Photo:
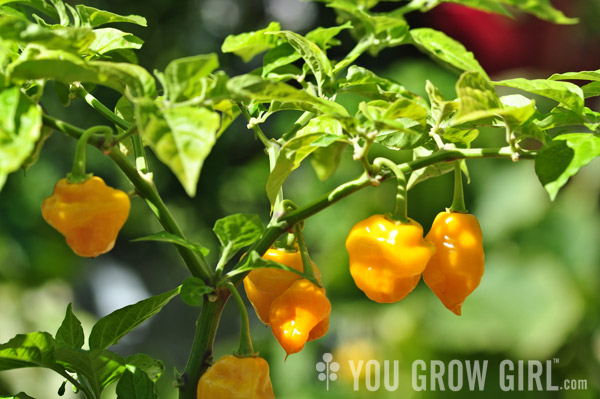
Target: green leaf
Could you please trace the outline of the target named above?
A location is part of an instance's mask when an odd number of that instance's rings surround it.
[[[154,102],[147,100],[136,102],[136,115],[139,130],[145,142],[149,144],[159,159],[172,170],[190,197],[195,196],[198,181],[203,163],[210,153],[216,141],[216,133],[219,128],[220,122],[219,114],[206,108],[186,106],[161,110]]]
[[[438,60],[448,64],[456,68],[461,71],[474,71],[478,72],[487,79],[489,78],[472,53],[467,50],[461,43],[451,38],[442,32],[429,28],[419,28],[410,30],[410,34],[417,47],[423,50],[429,55]]]
[[[281,30],[280,25],[276,22],[271,22],[266,28],[257,31],[227,36],[222,44],[221,51],[225,53],[234,53],[242,58],[246,63],[257,55],[276,46],[279,39],[277,36],[266,34],[269,32],[277,32]]]
[[[316,79],[319,88],[321,89],[328,81],[332,73],[332,66],[324,51],[317,45],[306,38],[300,35],[290,31],[282,31],[277,33],[283,38],[299,53],[311,70]]]
[[[186,248],[203,256],[209,255],[209,249],[199,244],[192,242],[181,237],[177,235],[170,233],[166,231],[161,232],[157,233],[138,238],[131,240],[133,242],[150,241],[167,242]]]
[[[88,47],[88,49],[100,55],[105,54],[111,51],[125,49],[138,49],[142,47],[144,41],[135,35],[112,28],[100,28],[94,30],[95,38]]]
[[[502,108],[501,102],[494,88],[486,77],[478,72],[465,72],[460,77],[456,84],[456,90],[459,101],[458,112],[454,119],[454,124],[458,124],[483,118],[490,116],[490,110],[496,111]]]
[[[5,17],[0,19],[0,38],[17,42],[22,46],[28,43],[38,43],[49,49],[61,49],[74,52],[82,51],[88,47],[94,40],[95,36],[90,28],[70,27],[60,27],[48,28],[35,24],[31,23],[25,19],[12,17]]]
[[[440,162],[412,172],[408,180],[407,189],[411,189],[419,183],[424,181],[430,178],[437,177],[450,172],[454,170],[454,164],[450,162]],[[423,146],[421,147],[413,148],[413,160],[429,156],[438,149],[433,150]]]
[[[170,101],[175,102],[194,98],[206,93],[208,82],[202,79],[215,70],[220,65],[216,54],[212,53],[208,54],[182,58],[171,61],[167,66],[165,70],[165,90]]]
[[[547,79],[549,80],[583,80],[596,81],[600,81],[600,70],[595,71],[584,71],[574,72],[560,73],[554,74]]]
[[[131,370],[127,369],[121,377],[116,388],[117,399],[156,399],[157,397],[154,388],[154,383],[145,372],[137,368],[135,368],[133,372]]]
[[[426,84],[426,90],[429,100],[431,108],[431,116],[433,120],[433,125],[438,127],[442,125],[442,122],[452,116],[458,109],[458,101],[446,101],[440,90],[431,82],[427,79]]]
[[[0,91],[0,191],[4,185],[9,174],[17,170],[24,164],[30,162],[30,156],[36,151],[36,144],[39,139],[42,126],[42,112],[39,106],[31,102],[26,95],[22,94],[18,87],[12,87]]]
[[[55,336],[55,343],[56,347],[65,347],[77,349],[81,349],[85,341],[84,332],[80,320],[72,313],[72,304],[70,303],[67,308],[65,317]]]
[[[254,75],[241,75],[231,78],[227,83],[227,89],[231,92],[233,96],[243,101],[251,100],[269,103],[275,101],[280,102],[286,106],[279,109],[294,109],[308,111],[317,114],[329,114],[342,117],[349,115],[344,107],[334,102],[310,95],[309,93],[303,90],[299,90],[287,84],[280,82],[273,82]]]
[[[349,67],[346,78],[338,81],[339,91],[357,94],[364,97],[372,99],[380,99],[392,102],[400,98],[407,98],[417,100],[417,96],[409,91],[403,86],[391,80],[379,76],[367,69],[354,65]]]
[[[261,268],[271,268],[283,270],[292,272],[301,276],[304,278],[308,278],[302,272],[286,265],[270,260],[265,259],[260,256],[257,251],[251,251],[246,257],[245,261],[243,263],[240,267],[229,272],[227,276],[231,277],[239,274],[248,272],[254,269]],[[321,285],[314,278],[310,279],[314,284]]]
[[[556,101],[561,104],[579,114],[583,114],[584,100],[584,96],[581,88],[574,84],[567,82],[539,79],[528,80],[523,78],[516,78],[494,82],[495,85],[510,87],[522,90],[549,98]]]
[[[341,157],[346,146],[346,143],[342,142],[336,142],[324,147],[317,148],[312,154],[311,159],[311,164],[318,178],[322,181],[327,180],[337,169],[341,161]]]
[[[142,353],[141,353],[126,357],[125,361],[128,366],[130,365],[145,372],[152,382],[156,382],[163,374],[165,370],[164,364],[159,360],[154,359],[147,355]]]
[[[146,96],[151,98],[155,96],[156,91],[154,78],[143,68],[137,65],[125,63],[118,63],[102,61],[92,61],[86,62],[74,54],[59,50],[49,50],[39,46],[30,44],[26,48],[19,59],[8,66],[8,71],[11,78],[24,80],[53,79],[68,84],[76,82],[84,82],[98,84],[109,87],[123,94],[126,88],[131,96],[136,97]]]
[[[42,126],[40,132],[40,136],[37,140],[34,147],[33,151],[29,155],[22,163],[21,167],[25,172],[32,166],[36,163],[39,158],[42,149],[46,141],[51,135],[53,131],[52,129],[46,126]]]
[[[263,59],[263,67],[261,75],[266,78],[269,73],[279,68],[290,64],[302,58],[300,55],[289,43],[285,42],[269,50],[265,55]]]
[[[8,370],[27,367],[39,367],[52,368],[55,366],[54,351],[54,341],[51,335],[45,332],[36,332],[27,334],[19,334],[6,343],[0,346],[0,371]]]
[[[99,397],[104,388],[119,378],[125,370],[124,359],[117,354],[107,350],[95,349],[90,351],[63,347],[55,350],[56,357],[56,361],[62,366],[69,371],[84,376],[92,391]]]
[[[581,87],[582,90],[584,94],[585,98],[600,96],[600,82],[592,82],[590,83],[585,85]]]
[[[213,292],[215,290],[211,287],[207,286],[205,282],[201,278],[191,277],[186,279],[185,279],[182,285],[180,296],[185,303],[190,306],[202,306],[204,300],[204,296]]]
[[[147,23],[146,19],[140,16],[132,15],[124,16],[91,7],[79,4],[75,6],[81,20],[81,23],[88,26],[95,27],[107,24],[120,22],[123,23],[130,23],[146,27]]]
[[[343,30],[352,29],[352,25],[349,21],[343,24],[343,25],[325,28],[321,27],[318,27],[306,34],[305,38],[319,46],[322,50],[326,50],[331,47],[339,45],[341,42],[334,38]]]
[[[14,396],[4,396],[0,397],[0,399],[36,399],[28,395],[23,392],[21,392]]]
[[[117,310],[99,320],[92,329],[89,339],[89,345],[91,349],[105,349],[119,342],[119,340],[135,328],[158,313],[171,299],[178,295],[180,291],[180,286],[172,290],[156,296],[148,298],[136,303]]]
[[[543,147],[536,156],[535,161],[535,170],[541,183],[549,194],[551,200],[555,199],[558,192],[562,186],[564,186],[570,177],[576,174],[580,168],[588,164],[595,158],[600,156],[600,137],[594,135],[590,133],[571,133],[556,136],[549,145]]]
[[[221,256],[226,258],[223,260],[226,262],[238,251],[242,248],[250,245],[259,238],[264,230],[264,227],[258,215],[248,214],[233,214],[220,219],[216,221],[213,230],[221,245]]]
[[[344,142],[348,139],[342,136],[321,131],[314,133],[307,133],[316,125],[318,125],[320,120],[314,121],[312,126],[305,127],[297,133],[297,136],[286,142],[280,150],[275,165],[268,178],[266,187],[269,200],[273,204],[282,185],[292,171],[296,169],[304,159],[315,151],[320,147],[319,142],[324,136],[328,136],[328,144],[332,143],[329,139],[336,141]],[[331,126],[334,121],[325,123]]]
[[[506,5],[513,6],[523,11],[533,14],[539,18],[560,24],[574,24],[578,22],[578,18],[568,18],[559,10],[558,10],[551,5],[550,0],[502,0]]]

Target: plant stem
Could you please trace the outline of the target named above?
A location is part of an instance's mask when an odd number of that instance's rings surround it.
[[[248,122],[248,127],[252,129],[256,135],[267,149],[273,145],[273,144],[257,124],[251,123],[251,116],[244,105],[240,102],[235,102],[244,116]]]
[[[64,369],[56,367],[58,368],[56,368],[51,369],[53,370],[59,374],[67,380],[75,387],[80,391],[83,392],[87,399],[94,399],[96,398],[95,394],[91,391],[85,386],[78,381],[66,371]]]
[[[223,289],[218,292],[216,300],[211,302],[206,296],[203,302],[201,313],[196,323],[196,329],[193,343],[185,370],[182,376],[183,380],[179,395],[179,399],[196,399],[197,383],[201,376],[210,366],[212,362],[212,350],[222,311],[227,300],[230,294],[227,289]]]
[[[453,201],[449,210],[452,212],[468,213],[467,212],[464,199],[464,193],[462,179],[461,162],[462,161],[458,160],[454,162],[454,188]]]
[[[228,282],[224,285],[228,288],[240,311],[241,323],[240,340],[239,347],[235,355],[242,357],[252,357],[256,355],[253,348],[250,331],[247,309],[237,289],[231,282]]]
[[[310,112],[306,111],[297,119],[297,120],[292,126],[292,128],[288,131],[282,135],[281,139],[285,141],[286,141],[292,138],[296,133],[298,131],[306,125],[314,116],[314,114]]]
[[[86,174],[86,152],[88,139],[98,131],[102,131],[108,127],[102,126],[98,126],[85,130],[78,140],[76,147],[72,169],[68,176],[69,183],[76,184],[81,183],[91,177],[91,174]]]
[[[112,111],[108,108],[100,101],[86,90],[81,84],[74,84],[75,92],[82,98],[94,109],[111,122],[125,130],[127,130],[133,125],[126,121],[117,115]]]
[[[152,183],[146,180],[117,148],[113,148],[110,152],[109,155],[134,186],[137,192],[147,203],[165,230],[180,237],[185,238],[180,228]],[[212,276],[212,272],[205,258],[201,254],[199,259],[193,251],[181,246],[176,246],[176,248],[192,275],[200,278],[208,284],[211,284]],[[65,122],[44,114],[42,118],[44,125],[62,132],[77,139],[85,132],[81,129],[66,122]],[[104,140],[92,135],[88,141],[88,143],[101,149]]]
[[[314,272],[311,260],[309,256],[308,250],[304,240],[302,230],[301,223],[297,223],[294,228],[295,235],[296,237],[296,241],[298,245],[301,256],[303,267],[303,274],[308,277],[309,280],[314,280]]]
[[[379,167],[384,166],[392,171],[397,181],[397,192],[395,202],[394,211],[392,215],[392,219],[406,225],[410,222],[407,215],[407,182],[405,174],[398,167],[394,162],[386,158],[376,158],[373,163],[374,165]]]

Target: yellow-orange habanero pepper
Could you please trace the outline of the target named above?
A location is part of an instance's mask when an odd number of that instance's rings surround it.
[[[426,238],[435,244],[437,248],[437,252],[430,260],[423,274],[424,281],[448,309],[460,316],[462,305],[467,296],[471,294],[480,283],[484,270],[484,253],[482,243],[482,232],[476,217],[471,214],[445,211],[437,215]]]
[[[67,243],[76,254],[85,257],[95,257],[109,251],[113,248],[117,236],[128,217],[130,208],[130,200],[127,194],[120,190],[107,186],[101,178],[94,176],[80,183],[69,183],[66,178],[59,180],[55,186],[53,194],[42,202],[42,215],[48,223],[65,236]]]
[[[197,399],[273,399],[275,398],[269,374],[269,366],[265,359],[258,357],[238,357],[231,355],[226,355],[213,364],[200,378],[197,388]]]
[[[346,241],[346,247],[349,254],[350,271],[356,285],[371,299],[380,303],[393,303],[401,300],[416,287],[420,279],[421,274],[435,251],[434,245],[423,238],[423,230],[420,224],[412,219],[406,224],[390,220],[383,215],[374,215],[357,223],[351,230]]]

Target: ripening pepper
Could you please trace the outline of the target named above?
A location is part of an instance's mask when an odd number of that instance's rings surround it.
[[[479,284],[484,272],[484,253],[482,243],[482,232],[477,218],[472,214],[445,211],[437,215],[426,238],[435,244],[437,248],[437,252],[430,260],[423,274],[424,281],[448,309],[460,316],[462,305],[467,296],[471,294]]]
[[[94,176],[80,183],[69,183],[66,177],[56,183],[53,194],[42,202],[42,215],[48,223],[65,236],[67,243],[76,254],[85,257],[95,257],[109,251],[113,248],[117,236],[128,217],[130,208],[130,200],[128,195],[123,191],[107,186],[101,178]]]
[[[305,279],[300,279],[295,282],[277,298],[272,303],[269,316],[272,332],[288,355],[299,352],[307,342],[322,337],[327,332],[329,323],[329,316],[331,312],[331,305],[325,294],[325,290]]]
[[[278,297],[296,281],[302,277],[294,272],[272,268],[259,268],[251,271],[243,280],[245,290],[248,298],[255,310],[260,320],[267,325],[270,323],[269,318],[270,307],[274,300]],[[270,248],[263,256],[264,259],[280,263],[299,271],[303,271],[303,265],[300,251],[288,252],[282,249]],[[316,279],[320,282],[320,273],[315,264],[313,262],[313,271]]]
[[[406,224],[390,220],[383,215],[374,215],[357,223],[351,230],[346,241],[346,247],[349,254],[350,271],[356,285],[371,299],[380,303],[391,303],[399,301],[411,292],[419,282],[420,276],[428,262],[435,252],[435,246],[423,237],[423,230],[420,224],[412,219]]]
[[[269,366],[265,359],[258,357],[238,357],[231,355],[226,355],[221,358],[212,365],[201,377],[198,383],[197,390],[197,399],[273,399],[275,398],[269,374]]]

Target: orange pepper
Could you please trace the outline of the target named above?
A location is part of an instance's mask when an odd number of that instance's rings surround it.
[[[300,279],[300,275],[290,271],[272,268],[259,268],[251,271],[243,280],[245,291],[259,318],[262,322],[268,325],[270,308],[273,301],[292,285],[296,281]],[[280,263],[299,271],[303,270],[301,255],[299,251],[292,252],[288,252],[282,249],[270,248],[263,256],[264,259]],[[313,269],[316,280],[320,281],[320,273],[313,262]]]
[[[476,217],[470,214],[446,211],[438,213],[429,232],[426,237],[436,245],[437,251],[428,264],[423,274],[424,281],[448,309],[457,315],[461,315],[461,309],[464,301],[479,285],[484,272],[484,253],[482,243],[482,232]]]
[[[42,215],[48,223],[65,236],[67,243],[77,255],[85,257],[95,257],[109,251],[113,248],[117,236],[128,217],[130,208],[130,200],[128,195],[123,191],[107,186],[101,178],[94,176],[81,183],[69,183],[66,178],[59,180],[55,186],[53,194],[42,202]]]
[[[329,315],[331,311],[331,305],[325,294],[325,290],[305,279],[299,279],[290,287],[274,300],[271,306],[269,315],[272,332],[288,355],[299,352],[309,340],[320,338],[327,332]]]
[[[273,399],[275,398],[269,374],[269,366],[265,359],[258,357],[238,357],[230,355],[226,355],[213,364],[201,377],[198,383],[197,390],[197,399]]]
[[[350,271],[356,285],[372,300],[382,303],[393,303],[402,299],[415,288],[426,265],[435,252],[435,246],[423,237],[423,229],[419,223],[409,218],[409,224],[404,224],[390,220],[383,215],[374,215],[357,223],[351,230],[346,241],[346,247],[349,254]]]

